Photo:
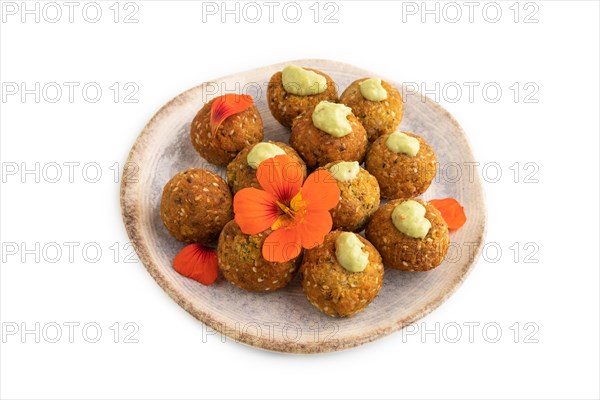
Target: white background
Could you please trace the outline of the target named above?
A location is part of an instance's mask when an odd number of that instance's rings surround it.
[[[103,13],[99,23],[85,22],[79,5],[70,24],[66,7],[59,1],[64,16],[56,23],[5,14],[1,29],[1,79],[4,83],[80,83],[71,104],[67,90],[56,104],[29,94],[23,102],[19,94],[1,99],[1,238],[3,245],[0,292],[2,329],[0,391],[2,398],[377,397],[474,398],[492,397],[599,398],[598,122],[599,98],[599,6],[596,1],[572,2],[538,1],[531,5],[497,2],[503,13],[496,24],[494,10],[479,3],[470,22],[466,4],[457,2],[463,18],[451,24],[456,12],[439,2],[439,23],[432,14],[421,22],[422,3],[337,2],[336,23],[325,23],[323,5],[316,24],[310,2],[299,3],[303,13],[298,24],[285,21],[280,3],[270,24],[264,3],[261,22],[234,21],[233,15],[222,25],[218,14],[204,21],[201,2],[136,1],[138,23],[124,24],[124,3],[116,24],[110,2],[100,2]],[[213,336],[203,337],[203,326],[174,303],[151,278],[141,264],[124,262],[130,251],[119,208],[119,188],[111,165],[122,165],[138,133],[155,112],[173,96],[204,81],[269,64],[299,58],[327,58],[354,64],[393,80],[423,84],[462,124],[482,165],[492,164],[503,172],[495,183],[495,169],[487,169],[488,258],[482,258],[465,283],[444,305],[417,324],[417,334],[396,333],[368,345],[339,353],[299,356],[265,352]],[[34,168],[36,164],[76,162],[74,182],[69,182],[66,165],[57,184],[36,175],[8,174],[14,166]],[[124,90],[115,103],[110,85],[137,84],[136,103],[124,103]],[[94,81],[104,89],[101,99],[93,104],[82,97],[81,86]],[[46,337],[8,335],[7,329],[36,326],[47,327]],[[99,342],[88,344],[80,329],[90,321],[103,328]],[[98,263],[86,262],[81,253],[85,243],[97,243],[103,253]],[[497,103],[483,96],[481,88],[489,82],[503,89]],[[23,254],[23,246],[33,249],[37,242],[49,252],[36,263],[35,255]],[[137,324],[136,343],[125,343],[126,322]],[[98,163],[103,177],[94,184],[95,168],[82,175],[83,164]],[[496,331],[481,332],[487,322],[503,329],[499,341],[491,343]],[[47,259],[54,257],[50,243],[61,244],[64,255],[54,264]],[[61,340],[51,344],[54,333],[52,322],[63,326]],[[79,242],[70,261],[63,242]],[[69,343],[67,322],[77,322],[73,343]],[[462,337],[456,344],[449,341],[456,326],[462,327]],[[447,335],[421,334],[423,329],[435,330],[437,322]],[[470,102],[465,82],[479,83]],[[458,101],[450,90],[457,85],[465,89]],[[470,342],[466,324],[479,323]],[[524,23],[525,17],[533,11],[538,22]],[[19,247],[15,256],[6,251],[11,242]],[[118,344],[110,327],[119,322]],[[537,169],[528,184],[524,175]],[[515,178],[516,162],[521,173]]]

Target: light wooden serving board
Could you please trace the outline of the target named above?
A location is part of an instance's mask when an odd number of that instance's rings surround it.
[[[329,317],[321,313],[306,300],[297,277],[287,288],[271,293],[250,293],[237,288],[222,279],[212,286],[204,286],[175,272],[172,267],[172,259],[184,245],[169,236],[159,217],[159,207],[163,186],[177,172],[193,167],[212,169],[225,178],[224,169],[213,166],[201,158],[192,147],[189,136],[190,124],[196,113],[207,100],[225,93],[240,92],[252,95],[263,118],[266,139],[288,142],[289,132],[272,118],[266,102],[266,88],[271,75],[291,63],[320,70],[331,76],[338,86],[339,94],[353,81],[359,78],[379,75],[347,64],[326,60],[296,60],[217,79],[195,87],[177,96],[160,109],[144,128],[131,149],[121,189],[122,214],[128,234],[143,264],[161,287],[182,307],[205,324],[237,341],[272,351],[299,353],[314,353],[340,350],[367,343],[411,324],[441,305],[464,280],[475,263],[484,238],[486,219],[486,206],[478,173],[470,174],[470,163],[475,161],[465,134],[453,117],[437,103],[417,93],[405,96],[405,110],[400,129],[421,135],[432,145],[441,168],[451,172],[446,178],[439,175],[422,199],[453,197],[460,201],[466,210],[468,221],[461,229],[451,234],[451,247],[445,263],[430,272],[410,273],[386,269],[383,287],[378,296],[366,310],[352,317],[343,319]],[[401,77],[381,77],[401,90],[403,85],[391,79]]]

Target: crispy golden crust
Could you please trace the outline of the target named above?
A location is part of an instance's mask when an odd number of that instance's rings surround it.
[[[340,102],[352,108],[353,112],[357,117],[367,132],[368,138],[371,143],[384,134],[394,132],[399,126],[403,117],[404,107],[404,103],[401,95],[396,88],[382,80],[382,85],[388,94],[388,98],[382,101],[371,101],[364,98],[360,91],[359,84],[369,78],[362,78],[351,83],[340,97]]]
[[[227,165],[237,154],[241,150],[248,145],[257,143],[263,140],[263,128],[262,119],[256,106],[252,105],[245,110],[237,114],[232,115],[225,119],[221,125],[217,130],[216,134],[212,135],[210,124],[211,107],[214,99],[204,105],[198,112],[192,122],[190,132],[191,142],[198,153],[209,162],[218,165]]]
[[[301,256],[283,263],[268,262],[262,256],[262,246],[266,237],[271,233],[270,229],[256,235],[247,235],[243,233],[235,221],[230,221],[223,229],[219,238],[217,250],[219,267],[226,280],[244,290],[263,292],[273,291],[284,287],[292,280],[301,260]]]
[[[372,218],[365,232],[366,236],[378,250],[383,258],[384,264],[389,267],[405,271],[426,271],[434,268],[441,264],[447,253],[450,243],[448,228],[439,211],[432,205],[419,199],[413,199],[426,207],[425,217],[430,221],[432,226],[426,237],[422,239],[412,238],[398,231],[392,221],[392,214],[394,207],[405,200],[396,199],[379,208]]]
[[[176,174],[164,187],[160,207],[160,215],[164,225],[172,236],[178,240],[191,243],[209,244],[217,239],[224,225],[233,218],[232,198],[229,188],[222,178],[209,171],[198,169],[189,169]]]
[[[373,213],[378,209],[380,201],[380,191],[378,183],[375,177],[370,174],[367,170],[360,168],[358,175],[355,180],[341,182],[337,181],[338,186],[340,190],[340,200],[337,206],[330,211],[333,222],[333,230],[338,229],[349,231],[359,232],[364,229]],[[332,162],[319,169],[328,169],[338,162]]]
[[[387,148],[386,141],[390,133],[383,135],[372,144],[365,159],[366,169],[377,178],[381,191],[381,196],[388,199],[407,198],[418,196],[426,191],[435,177],[437,169],[437,162],[435,154],[430,145],[421,137],[405,131],[407,135],[417,138],[420,143],[420,149],[416,156],[412,157],[403,153],[394,153]]]
[[[311,169],[322,166],[334,161],[357,161],[362,162],[366,152],[368,142],[366,132],[356,117],[352,113],[347,117],[353,130],[348,134],[342,137],[335,137],[319,129],[313,124],[312,117],[312,112],[302,115],[294,120],[290,140],[290,144],[300,155],[305,161],[308,167]]]
[[[244,148],[227,167],[227,180],[234,194],[241,189],[249,187],[259,188],[260,190],[261,187],[256,177],[256,170],[248,165],[247,160],[248,154],[254,146],[254,144]],[[267,141],[278,146],[290,157],[301,165],[303,174],[303,179],[305,179],[307,175],[307,170],[306,165],[304,162],[294,149],[285,143],[279,142]]]
[[[301,96],[288,93],[285,90],[282,81],[282,71],[277,72],[272,76],[268,85],[267,94],[267,101],[271,112],[274,118],[284,126],[291,129],[293,120],[298,116],[313,109],[320,101],[338,102],[338,93],[336,84],[329,76],[322,72],[311,68],[304,68],[313,71],[325,77],[327,81],[327,87],[325,91],[317,95]]]
[[[328,315],[335,317],[342,316],[351,316],[366,308],[377,295],[383,284],[384,270],[381,257],[373,245],[362,237],[357,235],[365,245],[365,249],[369,254],[369,263],[363,271],[357,273],[349,272],[340,265],[335,255],[335,242],[341,231],[332,231],[326,237],[322,244],[305,252],[304,258],[300,268],[304,292],[311,303],[321,311]]]

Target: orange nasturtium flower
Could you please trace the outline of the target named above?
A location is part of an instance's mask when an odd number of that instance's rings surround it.
[[[262,161],[257,170],[257,178],[263,190],[252,188],[241,189],[234,197],[234,206],[235,220],[245,234],[257,234],[270,228],[273,232],[269,234],[263,245],[262,254],[265,259],[272,262],[285,262],[298,256],[303,248],[310,249],[322,243],[325,236],[332,229],[332,221],[329,210],[338,204],[340,192],[336,182],[328,170],[318,170],[311,174],[302,185],[302,170],[298,163],[285,154]]]

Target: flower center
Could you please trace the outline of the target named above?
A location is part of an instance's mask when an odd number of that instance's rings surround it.
[[[282,213],[277,219],[270,229],[275,230],[280,228],[292,226],[303,221],[304,215],[306,211],[306,202],[302,199],[301,192],[299,192],[293,197],[288,205],[276,199],[276,203]]]
[[[293,219],[294,219],[296,215],[296,211],[291,208],[287,206],[283,203],[278,200],[277,199],[276,203],[279,207],[282,212],[283,210],[283,213]]]

